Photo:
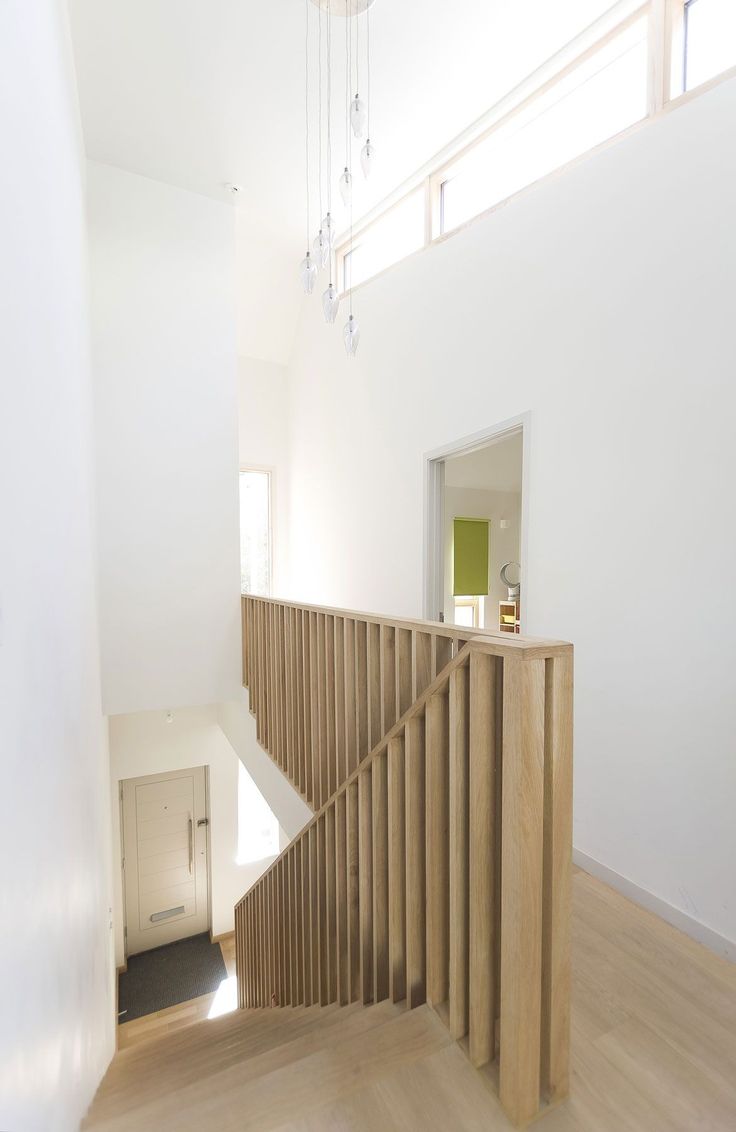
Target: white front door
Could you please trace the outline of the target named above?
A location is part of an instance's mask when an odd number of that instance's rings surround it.
[[[209,914],[207,853],[208,849],[208,826],[205,767],[190,769],[123,781],[122,797],[123,855],[127,938],[126,956],[209,930]]]

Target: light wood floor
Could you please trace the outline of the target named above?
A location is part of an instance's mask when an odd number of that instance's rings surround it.
[[[207,1019],[217,995],[217,991],[178,1004],[120,1025],[117,1029],[117,1049],[122,1050],[153,1038],[160,1037]],[[229,979],[234,978],[236,970],[234,934],[221,938],[219,942]]]
[[[100,1132],[244,1132],[386,1132],[511,1131],[495,1098],[488,1074],[475,1071],[436,1014],[426,1006],[412,1012],[384,1002],[374,1007],[241,1011],[188,1027],[180,1017],[178,1031],[118,1052],[83,1127]],[[573,958],[574,970],[572,1095],[568,1101],[543,1116],[536,1127],[545,1132],[736,1132],[736,969],[586,874],[577,871],[574,882]]]

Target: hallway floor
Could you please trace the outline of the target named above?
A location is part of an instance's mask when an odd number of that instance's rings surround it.
[[[388,1132],[465,1132],[510,1132],[511,1126],[499,1106],[487,1071],[476,1072],[438,1017],[428,1006],[409,1012],[400,1005],[385,1002],[367,1009],[361,1006],[237,1011],[214,1021],[190,1023],[207,1015],[203,1005],[189,1004],[193,1012],[159,1019],[138,1036],[139,1047],[118,1052],[98,1093],[84,1128],[96,1132],[245,1132]],[[733,1132],[736,1128],[736,968],[582,871],[574,876],[572,1062],[571,1097],[534,1125],[545,1132]]]
[[[118,1050],[126,1049],[151,1039],[175,1032],[193,1024],[237,1009],[237,989],[235,981],[235,949],[234,934],[219,941],[228,976],[227,982],[221,985],[217,992],[201,996],[126,1023],[118,1027]]]

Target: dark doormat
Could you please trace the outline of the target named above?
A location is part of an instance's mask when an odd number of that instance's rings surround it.
[[[119,975],[118,990],[119,1003],[118,1007],[120,1024],[217,990],[221,982],[228,977],[219,943],[211,943],[208,932],[129,957],[127,971]]]

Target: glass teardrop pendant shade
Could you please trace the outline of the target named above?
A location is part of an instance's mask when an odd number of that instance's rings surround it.
[[[339,182],[339,190],[344,205],[348,207],[351,201],[352,193],[352,178],[349,170],[346,166]]]
[[[366,127],[367,113],[366,106],[357,93],[351,104],[350,111],[350,119],[354,135],[358,138],[363,136]]]
[[[325,267],[328,261],[330,253],[330,244],[321,228],[313,243],[314,260],[317,270]]]
[[[329,285],[322,295],[322,303],[325,320],[329,323],[334,323],[339,307],[339,296],[336,288],[331,281]]]
[[[317,268],[312,259],[310,252],[308,251],[305,257],[301,262],[299,272],[303,288],[306,294],[311,294],[313,290],[317,274]]]
[[[335,238],[335,230],[333,220],[330,212],[328,211],[322,221],[321,228],[330,248],[334,244]]]
[[[349,357],[356,355],[360,337],[360,329],[357,321],[351,313],[343,331],[343,335],[346,351]]]
[[[375,149],[369,137],[361,151],[360,157],[363,174],[366,180],[369,176],[373,165]]]

